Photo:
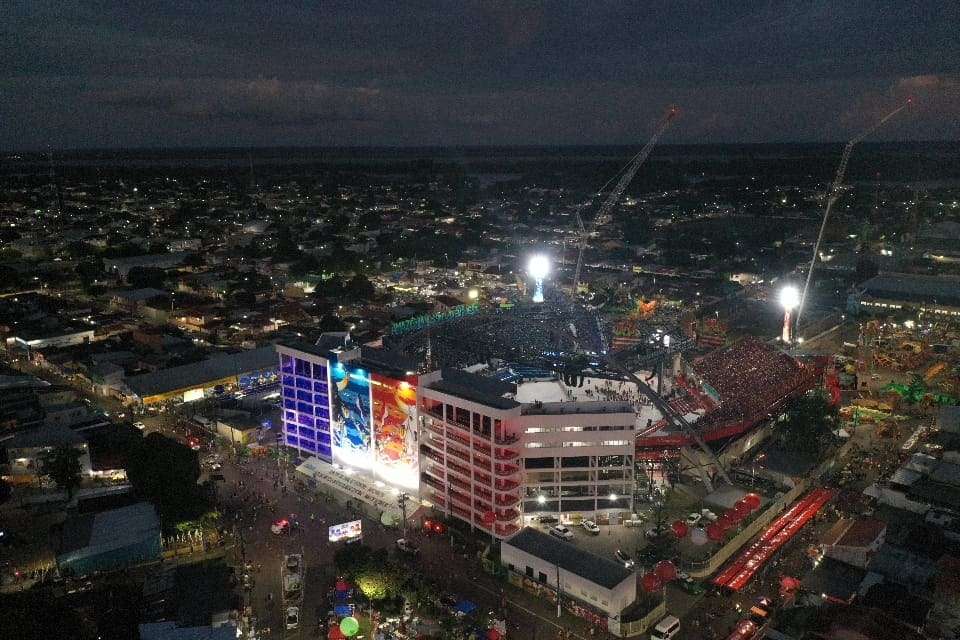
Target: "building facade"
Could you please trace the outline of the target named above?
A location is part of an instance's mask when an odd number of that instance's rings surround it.
[[[515,401],[517,386],[458,370],[442,370],[421,376],[419,385],[421,481],[423,497],[442,511],[503,539],[514,534],[531,518],[550,514],[565,523],[587,518],[614,523],[633,510],[635,413],[630,402],[541,402],[523,403]]]

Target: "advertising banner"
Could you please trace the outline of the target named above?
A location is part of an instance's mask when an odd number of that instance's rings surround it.
[[[362,520],[356,520],[330,526],[328,529],[328,540],[331,542],[338,542],[343,541],[350,542],[358,540],[362,537]]]
[[[395,379],[374,373],[371,377],[372,389],[374,445],[374,465],[376,474],[389,484],[407,489],[415,489],[418,484],[418,474],[416,412],[417,394],[416,387],[408,381]]]
[[[331,370],[331,375],[336,391],[332,396],[334,413],[333,440],[334,458],[347,465],[364,469],[371,467],[372,419],[370,393],[370,381],[368,373],[361,369],[337,363]]]

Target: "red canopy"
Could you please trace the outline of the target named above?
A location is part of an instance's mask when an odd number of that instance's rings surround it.
[[[328,640],[346,640],[346,636],[342,633],[338,626],[332,626],[328,632]]]
[[[741,499],[752,509],[750,510],[754,510],[760,507],[762,501],[760,496],[755,493],[748,493]]]
[[[642,586],[645,591],[649,593],[653,592],[661,588],[662,582],[660,578],[656,574],[651,572],[644,575],[641,581]]]
[[[672,530],[675,535],[679,538],[683,538],[687,536],[689,529],[688,525],[682,520],[676,520],[672,525]]]
[[[655,565],[654,569],[654,573],[663,583],[675,580],[677,577],[677,570],[674,564],[667,560],[662,560]]]

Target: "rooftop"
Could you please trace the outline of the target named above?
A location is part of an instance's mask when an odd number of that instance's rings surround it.
[[[524,405],[521,412],[525,415],[557,415],[580,414],[604,414],[619,413],[628,414],[632,417],[636,414],[632,403],[619,401],[589,401],[587,402],[537,402]]]
[[[916,301],[930,301],[946,304],[960,304],[960,278],[947,276],[934,276],[899,273],[885,273],[872,278],[863,284],[863,289],[866,294],[873,297],[883,297]]]
[[[146,537],[160,537],[160,526],[159,519],[152,504],[143,502],[112,510],[70,517],[64,524],[59,554],[67,554],[77,552],[89,548],[98,554],[126,547],[139,542]]]
[[[193,387],[198,387],[214,381],[244,373],[278,366],[278,360],[274,345],[269,345],[261,348],[230,354],[218,355],[203,361],[161,370],[129,378],[127,384],[141,399],[147,397]]]
[[[870,546],[882,536],[886,529],[886,523],[880,520],[871,518],[861,519],[841,519],[828,531],[823,540],[823,544],[828,546],[833,545],[841,546],[860,547]]]
[[[624,581],[633,577],[633,573],[620,564],[588,552],[532,528],[527,527],[504,543],[550,563],[554,564],[567,571],[608,589],[613,589]]]
[[[56,424],[57,425],[43,426],[36,430],[17,433],[4,444],[9,449],[15,449],[49,447],[53,447],[65,445],[75,445],[84,443],[85,439],[80,435],[64,425]]]

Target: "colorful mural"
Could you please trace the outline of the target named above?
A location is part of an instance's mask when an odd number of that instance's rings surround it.
[[[333,439],[334,457],[345,464],[362,468],[369,468],[372,439],[372,429],[369,374],[363,370],[337,363],[331,370],[331,376],[336,389],[333,399],[335,425],[333,429]]]
[[[374,460],[376,473],[389,483],[407,488],[414,488],[417,484],[417,433],[415,421],[417,396],[415,385],[406,380],[398,380],[377,374],[372,374],[372,390],[374,437]]]

